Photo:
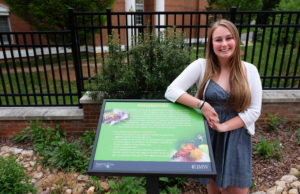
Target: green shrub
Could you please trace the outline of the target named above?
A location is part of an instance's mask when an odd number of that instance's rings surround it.
[[[271,157],[275,157],[276,160],[279,161],[281,156],[280,153],[281,150],[279,141],[277,140],[275,140],[271,145],[271,142],[264,140],[262,136],[260,134],[259,139],[259,143],[257,144],[255,144],[255,149],[254,154],[258,154],[257,155],[264,158],[265,159],[270,159]]]
[[[89,160],[89,156],[86,156],[86,152],[82,151],[79,144],[75,143],[67,143],[66,141],[62,141],[57,144],[57,145],[54,150],[54,151],[48,161],[50,165],[50,166],[54,166],[59,169],[66,171],[79,171],[84,173],[87,171],[88,167]]]
[[[145,183],[145,178],[129,177],[121,177],[117,183],[115,181],[111,180],[108,182],[110,186],[112,194],[124,193],[129,194],[135,194],[146,193],[146,191],[144,187],[146,182]]]
[[[42,156],[43,158],[42,162],[46,165],[50,165],[49,160],[52,156],[55,149],[60,141],[64,141],[65,136],[66,136],[65,132],[61,129],[59,125],[56,125],[56,128],[53,128],[46,125],[40,121],[30,121],[30,126],[25,128],[20,135],[16,135],[14,138],[14,141],[19,142],[25,141],[29,141],[32,143],[33,149],[37,154],[38,155]]]
[[[29,141],[32,142],[33,148],[36,152],[42,152],[40,153],[46,152],[50,150],[53,151],[55,146],[57,142],[62,140],[66,136],[65,132],[61,129],[59,125],[56,125],[56,128],[53,128],[46,125],[40,121],[30,121],[30,126],[25,128],[20,135],[16,135],[13,139],[14,141],[19,142]]]
[[[30,181],[30,177],[25,174],[25,167],[24,167],[20,165],[16,162],[16,158],[11,155],[10,155],[6,161],[4,158],[0,157],[0,193],[9,193],[26,194],[30,192],[32,193],[36,193],[36,191]]]
[[[122,50],[120,41],[113,38],[109,41],[109,45],[110,51],[103,67],[103,71],[92,80],[88,90],[93,91],[89,94],[92,98],[96,99],[100,90],[103,98],[115,98],[156,99],[164,98],[164,93],[167,87],[191,61],[189,55],[188,48],[184,43],[184,34],[177,34],[171,30],[166,30],[158,35],[154,33],[150,34],[145,34],[138,38],[139,41],[127,51]]]
[[[90,150],[92,150],[96,134],[96,130],[90,130],[92,131],[86,130],[83,135],[84,136],[80,137],[80,140],[86,145],[87,145]]]
[[[180,178],[174,177],[176,178],[168,177],[160,177],[159,180],[159,184],[160,190],[162,194],[167,193],[177,194],[181,193],[181,190],[177,187],[182,187],[186,182],[186,178]]]
[[[66,138],[65,132],[61,129],[59,125],[56,125],[56,128],[49,127],[40,121],[34,121],[30,123],[30,126],[24,129],[22,134],[15,136],[14,140],[19,142],[26,141],[31,141],[33,148],[37,155],[42,156],[42,163],[47,166],[57,168],[64,171],[79,171],[82,173],[86,173],[88,167],[90,152],[82,149],[80,145],[76,143],[67,143]]]
[[[277,131],[279,127],[280,126],[283,124],[281,123],[285,121],[285,119],[278,116],[278,113],[274,114],[268,113],[266,114],[268,119],[267,123],[271,130]]]

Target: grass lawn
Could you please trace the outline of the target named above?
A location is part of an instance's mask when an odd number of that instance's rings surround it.
[[[46,73],[41,72],[38,74],[37,72],[33,72],[31,78],[30,73],[18,73],[16,74],[12,73],[3,75],[3,79],[0,79],[0,90],[8,94],[16,94],[7,96],[9,97],[0,96],[0,104],[5,105],[15,104],[22,105],[43,105],[41,104],[49,105],[78,104],[78,98],[76,95],[77,89],[75,81],[71,81],[70,84],[66,81],[55,78],[54,80],[50,73]],[[18,94],[29,94],[22,96]]]

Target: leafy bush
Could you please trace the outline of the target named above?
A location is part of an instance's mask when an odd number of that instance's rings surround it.
[[[82,151],[78,143],[68,143],[65,141],[60,141],[56,146],[53,153],[52,153],[50,158],[49,158],[48,162],[50,166],[54,166],[59,169],[66,171],[79,171],[85,173],[88,168],[89,158],[89,156],[86,156],[86,152]]]
[[[127,177],[123,177],[122,179],[121,177],[117,183],[115,181],[111,180],[109,182],[110,187],[112,191],[110,192],[113,194],[122,193],[131,194],[142,193],[146,193],[144,186],[145,186],[145,178]]]
[[[42,163],[47,166],[57,168],[66,171],[73,171],[71,170],[79,171],[86,174],[88,167],[90,153],[86,151],[81,149],[79,145],[75,143],[67,143],[66,138],[66,133],[61,129],[59,125],[56,125],[56,129],[46,125],[40,121],[32,121],[29,127],[25,128],[21,134],[14,137],[14,141],[21,142],[27,141],[31,141],[34,150],[38,155],[42,156]]]
[[[275,157],[278,162],[280,159],[280,145],[278,140],[275,140],[271,145],[271,142],[264,140],[262,136],[260,134],[259,139],[259,143],[254,145],[256,150],[255,150],[254,154],[258,154],[257,155],[264,158],[265,159],[270,159],[271,157]]]
[[[177,194],[181,193],[181,191],[178,187],[184,186],[186,182],[186,178],[180,178],[174,177],[176,178],[166,177],[160,177],[159,180],[159,184],[161,192],[159,193],[170,193],[174,194],[179,193]]]
[[[0,157],[0,193],[16,193],[25,194],[30,192],[32,193],[36,193],[36,191],[32,185],[30,181],[30,177],[25,174],[25,167],[24,167],[20,165],[16,162],[16,158],[11,155],[10,155],[6,161],[4,158]]]
[[[17,135],[12,139],[17,142],[31,141],[33,145],[33,149],[38,152],[46,152],[50,150],[53,151],[55,144],[66,136],[66,133],[61,129],[59,125],[56,125],[56,128],[53,128],[46,125],[40,121],[31,121],[29,126],[24,129],[20,135]]]
[[[103,67],[103,71],[90,81],[91,83],[88,89],[93,92],[88,94],[93,98],[96,99],[100,90],[103,98],[133,98],[137,99],[144,98],[163,98],[167,87],[190,62],[190,58],[188,48],[184,43],[184,34],[177,34],[171,30],[166,30],[156,35],[155,33],[139,36],[138,42],[127,51],[123,51],[121,44],[119,39],[110,38],[109,45],[110,51]]]
[[[267,123],[270,128],[271,129],[275,131],[277,131],[279,127],[285,119],[278,116],[278,112],[277,114],[266,113],[268,114],[266,114],[268,119]]]
[[[84,144],[88,146],[90,150],[92,150],[96,134],[96,130],[90,130],[92,131],[86,130],[83,135],[84,136],[80,137],[80,139]]]

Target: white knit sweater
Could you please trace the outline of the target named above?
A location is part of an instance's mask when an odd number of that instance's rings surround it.
[[[246,66],[247,78],[251,93],[251,103],[249,107],[243,112],[238,113],[240,117],[244,122],[249,134],[254,135],[255,131],[255,122],[259,117],[261,112],[262,96],[262,89],[260,77],[257,68],[253,65],[244,61],[243,63]],[[197,94],[202,81],[204,76],[206,65],[206,60],[201,58],[191,63],[173,82],[172,82],[167,89],[165,95],[166,98],[171,101],[174,102],[193,85],[196,84],[197,88]]]

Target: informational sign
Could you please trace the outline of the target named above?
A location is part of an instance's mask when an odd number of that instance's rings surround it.
[[[200,111],[189,107],[163,100],[104,100],[101,112],[93,150],[88,171],[89,175],[116,175],[133,176],[137,175],[144,176],[150,175],[163,176],[209,177],[216,174],[214,162],[212,155],[211,146],[205,121]]]

